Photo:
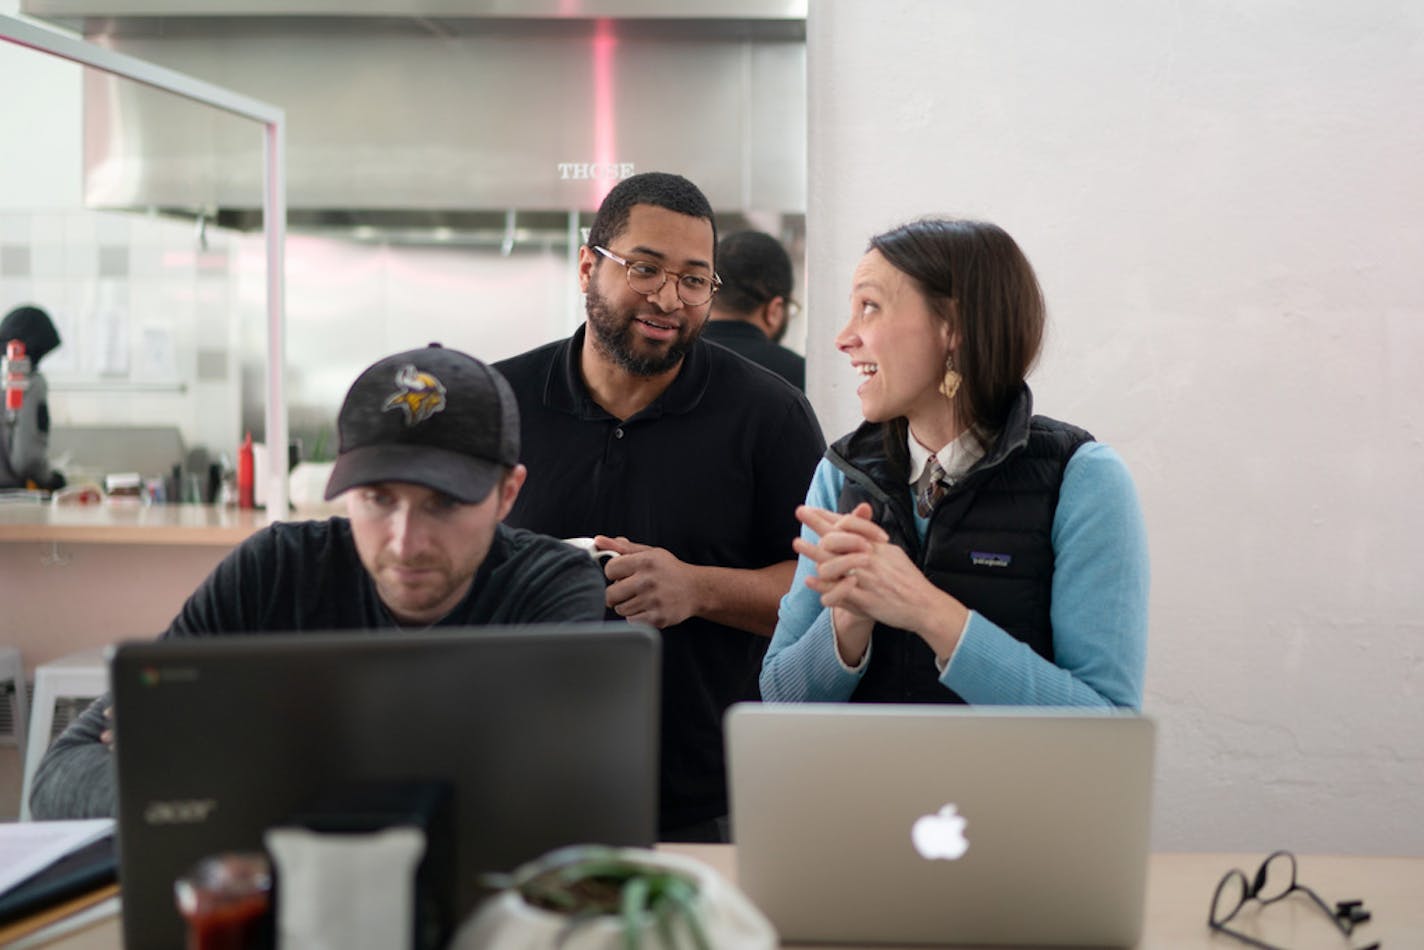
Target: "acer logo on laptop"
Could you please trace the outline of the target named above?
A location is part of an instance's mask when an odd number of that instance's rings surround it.
[[[144,812],[144,822],[151,825],[195,824],[205,822],[216,808],[217,801],[209,798],[150,802]]]
[[[911,830],[911,838],[916,851],[927,860],[957,860],[965,854],[970,844],[965,833],[967,819],[958,814],[957,807],[954,803],[946,803],[938,812],[921,816],[914,823]]]

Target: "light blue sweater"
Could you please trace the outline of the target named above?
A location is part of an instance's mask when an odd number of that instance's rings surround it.
[[[1055,559],[1050,611],[1055,662],[1050,662],[980,614],[971,611],[967,628],[939,680],[971,704],[1140,707],[1145,669],[1149,586],[1148,548],[1142,515],[1130,474],[1118,454],[1100,442],[1080,445],[1066,466],[1051,536]],[[778,623],[759,678],[765,701],[845,701],[851,696],[863,673],[849,671],[838,658],[828,610],[804,581],[816,564],[801,556],[791,590],[781,599]],[[816,470],[805,504],[835,511],[845,474],[824,458]],[[923,542],[928,520],[916,516],[916,526]],[[814,542],[817,535],[803,527],[801,536]]]

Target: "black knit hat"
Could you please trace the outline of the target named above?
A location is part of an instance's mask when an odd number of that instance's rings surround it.
[[[48,314],[39,307],[27,305],[12,309],[0,322],[0,352],[9,340],[20,339],[25,345],[32,367],[37,367],[40,359],[60,345],[60,338],[58,332]]]
[[[385,481],[419,484],[469,504],[483,501],[506,470],[517,464],[519,455],[519,416],[514,394],[502,376],[475,357],[434,344],[385,358],[363,371],[346,395],[338,417],[339,452],[324,495],[328,500],[353,487]]]

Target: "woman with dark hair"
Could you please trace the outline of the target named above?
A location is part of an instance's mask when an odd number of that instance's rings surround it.
[[[1031,266],[1009,234],[991,223],[926,218],[873,237],[853,277],[850,319],[835,340],[863,381],[857,390],[865,422],[826,451],[798,517],[803,524],[796,581],[781,602],[778,625],[764,661],[760,688],[767,701],[869,701],[1140,707],[1146,650],[1148,555],[1143,521],[1130,475],[1117,453],[1080,428],[1035,414],[1025,378],[1039,353],[1044,327],[1043,297]]]

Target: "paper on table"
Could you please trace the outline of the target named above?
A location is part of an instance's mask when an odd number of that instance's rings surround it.
[[[113,819],[105,819],[0,823],[0,893],[3,893],[78,848],[91,843],[112,832],[115,823]]]

